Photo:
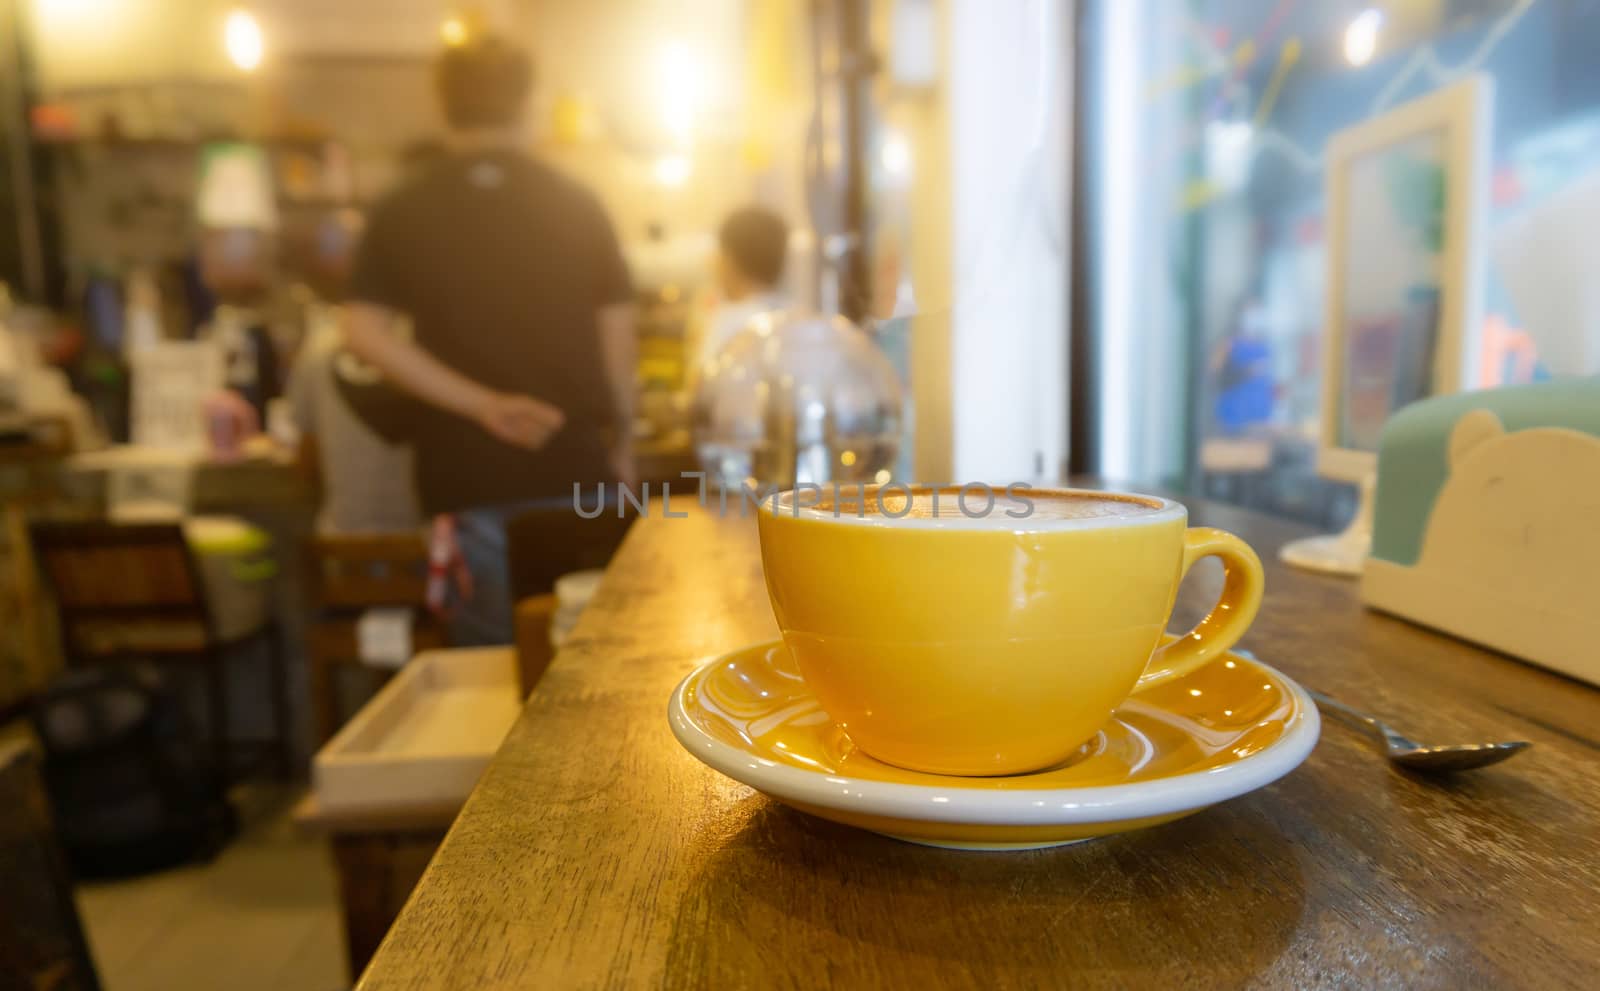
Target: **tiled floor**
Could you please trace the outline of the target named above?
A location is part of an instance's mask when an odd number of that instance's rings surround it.
[[[298,831],[288,816],[298,789],[257,786],[235,796],[243,825],[239,836],[211,863],[169,870],[134,880],[81,885],[77,893],[80,910],[105,991],[187,991],[191,989],[330,991],[348,987],[334,874],[324,840]]]

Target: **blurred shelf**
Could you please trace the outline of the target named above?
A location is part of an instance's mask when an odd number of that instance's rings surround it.
[[[251,135],[231,135],[223,134],[189,137],[122,137],[87,135],[55,136],[34,133],[31,138],[40,146],[53,149],[84,149],[137,152],[192,152],[214,144],[248,144],[265,146],[270,148],[309,151],[317,150],[330,143],[340,143],[337,138],[330,136]]]

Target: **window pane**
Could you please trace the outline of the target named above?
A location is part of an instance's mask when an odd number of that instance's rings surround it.
[[[1348,489],[1318,477],[1315,468],[1322,393],[1326,257],[1325,153],[1332,136],[1480,71],[1493,82],[1480,316],[1464,385],[1478,387],[1600,372],[1600,255],[1589,232],[1600,228],[1600,23],[1597,0],[1427,0],[1374,4],[1270,0],[1101,0],[1085,5],[1080,39],[1085,115],[1081,153],[1093,222],[1089,310],[1100,353],[1127,361],[1129,339],[1140,365],[1120,408],[1113,390],[1099,410],[1107,462],[1120,459],[1142,477],[1183,479],[1192,489],[1332,527],[1350,508]],[[1435,238],[1443,214],[1448,135],[1421,133],[1352,162],[1343,276],[1343,396],[1336,407],[1335,434],[1351,449],[1373,450],[1386,416],[1399,406],[1430,393],[1443,277]],[[1185,400],[1152,415],[1139,386],[1181,391]]]

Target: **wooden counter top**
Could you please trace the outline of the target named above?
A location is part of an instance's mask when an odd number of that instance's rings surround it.
[[[312,508],[316,496],[305,473],[298,470],[287,452],[230,461],[217,461],[195,454],[185,454],[121,444],[97,451],[78,454],[64,462],[65,471],[74,487],[87,489],[80,495],[98,504],[107,500],[110,475],[116,471],[189,472],[187,510],[196,513],[230,513],[255,509]]]
[[[671,688],[704,657],[775,633],[750,520],[648,518],[635,526],[573,638],[552,664],[360,983],[360,989],[639,987],[1129,987],[1581,987],[1593,979],[1600,940],[1600,691],[1359,607],[1352,582],[1292,572],[1275,562],[1278,544],[1304,531],[1240,510],[1189,501],[1194,521],[1231,529],[1255,544],[1269,568],[1266,604],[1244,645],[1291,676],[1377,713],[1429,743],[1526,738],[1537,746],[1512,762],[1439,784],[1390,769],[1363,738],[1331,721],[1306,765],[1270,787],[1172,824],[1055,850],[979,854],[922,848],[803,816],[713,772],[679,749],[664,715]],[[1180,614],[1192,616],[1211,602],[1218,578],[1197,568],[1181,594]]]

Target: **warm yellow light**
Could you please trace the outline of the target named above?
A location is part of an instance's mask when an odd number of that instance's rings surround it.
[[[847,450],[841,453],[840,458],[841,464],[846,467],[853,466],[857,460],[857,456],[853,450]]]
[[[687,146],[691,140],[695,117],[702,97],[702,87],[699,67],[687,45],[679,41],[669,41],[662,46],[659,58],[657,89],[662,123],[673,140],[680,146]]]
[[[910,146],[906,138],[897,132],[890,132],[885,136],[880,149],[880,161],[885,172],[892,176],[902,176],[909,171],[911,160]]]
[[[104,15],[109,4],[106,0],[39,0],[36,6],[36,14],[43,20],[58,21],[66,26],[73,26],[71,22],[89,17],[99,18]]]
[[[261,63],[264,52],[264,40],[261,28],[255,17],[247,10],[239,9],[229,13],[224,25],[224,39],[227,55],[235,66],[246,72],[254,71]]]
[[[688,156],[679,154],[661,156],[655,161],[653,169],[654,177],[658,184],[668,187],[680,187],[687,181],[692,171],[692,163]]]
[[[468,33],[466,25],[460,18],[450,17],[443,21],[440,27],[440,33],[443,43],[453,47],[462,45],[466,42]]]
[[[1384,19],[1381,10],[1369,8],[1359,13],[1347,26],[1343,39],[1343,52],[1348,62],[1353,66],[1361,67],[1371,60],[1377,49],[1379,32]]]

